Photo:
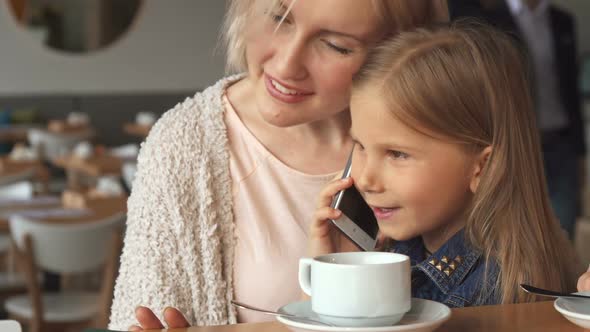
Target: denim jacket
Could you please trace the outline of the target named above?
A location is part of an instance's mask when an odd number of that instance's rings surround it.
[[[390,251],[407,255],[411,260],[412,297],[428,299],[443,303],[451,307],[460,307],[499,304],[499,293],[494,287],[499,271],[498,265],[494,262],[489,262],[487,268],[481,251],[469,246],[464,239],[464,231],[461,230],[448,240],[443,246],[430,256],[425,257],[425,249],[421,237],[394,243]],[[486,286],[483,285],[485,273],[487,275]]]

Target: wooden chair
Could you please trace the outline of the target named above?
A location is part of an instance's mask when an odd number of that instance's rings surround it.
[[[86,327],[91,326],[105,328],[108,321],[108,315],[112,299],[118,260],[122,245],[121,229],[125,218],[125,214],[119,214],[101,221],[85,224],[50,224],[24,218],[16,215],[10,219],[10,227],[18,265],[26,277],[28,295],[12,297],[6,300],[5,308],[10,317],[30,325],[29,332],[62,331],[67,327]],[[68,275],[95,271],[104,266],[102,283],[100,292],[81,292],[65,291],[43,294],[36,279],[39,269],[55,273]]]

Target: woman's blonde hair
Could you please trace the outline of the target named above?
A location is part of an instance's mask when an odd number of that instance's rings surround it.
[[[483,170],[481,179],[467,212],[465,231],[467,242],[482,251],[487,263],[496,262],[500,268],[498,280],[487,280],[483,284],[491,282],[503,303],[535,301],[534,297],[519,290],[518,284],[525,283],[545,288],[570,292],[574,290],[577,272],[575,255],[550,206],[546,187],[539,140],[522,53],[508,36],[482,24],[462,21],[449,26],[421,29],[403,33],[384,43],[370,54],[365,65],[354,78],[352,94],[367,88],[379,92],[389,106],[394,116],[421,133],[466,146],[466,151],[478,153],[488,146],[492,147],[492,152]]]
[[[226,68],[228,72],[241,72],[246,70],[246,47],[245,36],[248,25],[252,18],[258,19],[257,14],[261,13],[260,7],[271,8],[279,4],[281,0],[229,0],[221,35],[226,50]],[[447,0],[371,0],[372,5],[384,24],[392,34],[419,26],[427,25],[434,22],[446,22],[449,18]],[[284,0],[287,5],[298,0]]]

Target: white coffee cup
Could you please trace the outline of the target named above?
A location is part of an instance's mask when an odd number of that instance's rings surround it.
[[[88,125],[90,120],[88,114],[80,112],[70,112],[68,115],[67,119],[67,123],[71,125],[81,126],[86,125]]]
[[[15,145],[9,156],[9,159],[15,161],[34,161],[39,159],[39,154],[38,150],[32,147],[24,147],[26,146]]]
[[[136,116],[136,123],[143,126],[152,126],[156,121],[156,116],[154,113],[150,112],[138,112]]]
[[[113,196],[119,196],[124,194],[124,190],[119,180],[116,178],[109,176],[103,176],[98,179],[96,187],[96,191],[97,191],[106,196],[112,197]]]
[[[91,143],[87,141],[84,141],[80,142],[75,146],[73,150],[73,154],[79,158],[83,159],[87,159],[93,156],[94,149]]]
[[[362,327],[385,326],[390,326],[399,322],[405,313],[411,309],[411,291],[410,262],[409,257],[401,254],[382,252],[351,252],[325,255],[313,258],[301,258],[299,264],[299,283],[303,291],[311,297],[312,309],[322,320],[338,326]]]

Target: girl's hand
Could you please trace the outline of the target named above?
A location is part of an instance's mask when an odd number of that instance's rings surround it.
[[[354,251],[359,251],[358,247],[341,233],[332,223],[329,219],[336,219],[340,217],[342,213],[341,211],[331,208],[332,199],[338,192],[353,185],[353,181],[351,177],[344,179],[338,179],[331,182],[320,192],[316,211],[313,218],[310,228],[308,254],[311,257],[337,252]]]
[[[150,308],[140,306],[135,311],[136,318],[139,324],[140,325],[134,325],[129,328],[129,331],[139,331],[155,329],[163,329],[165,328],[161,321],[156,316]],[[188,322],[180,311],[174,308],[169,307],[164,310],[163,316],[168,328],[185,328],[190,326]]]
[[[578,291],[590,291],[590,269],[589,267],[588,271],[583,274],[579,277],[577,285]]]

